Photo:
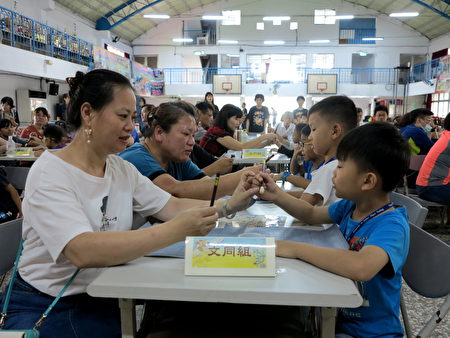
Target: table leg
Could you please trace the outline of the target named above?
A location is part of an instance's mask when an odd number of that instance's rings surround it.
[[[334,337],[335,335],[335,329],[336,313],[336,308],[326,307],[322,307],[321,310],[321,338],[325,338]]]
[[[119,304],[121,316],[121,322],[122,338],[134,338],[136,335],[136,323],[135,302],[133,299],[119,299]]]

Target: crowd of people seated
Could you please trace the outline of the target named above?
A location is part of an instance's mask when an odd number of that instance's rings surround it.
[[[423,108],[412,110],[394,124],[385,105],[376,105],[373,116],[363,120],[363,112],[346,96],[326,97],[308,109],[304,108],[305,98],[298,95],[296,108],[283,114],[279,123],[271,123],[263,94],[255,94],[255,105],[245,114],[237,105],[225,104],[219,110],[210,91],[196,106],[181,100],[153,105],[136,96],[128,79],[113,71],[98,69],[68,79],[69,88],[65,110],[52,122],[45,106],[33,110],[33,123],[22,128],[10,97],[2,98],[0,126],[0,153],[6,151],[6,143],[11,135],[20,147],[31,147],[38,158],[29,171],[23,202],[0,167],[0,222],[23,216],[24,247],[5,328],[31,328],[48,299],[55,297],[78,267],[82,269],[75,282],[66,290],[67,301],[56,305],[54,318],[40,328],[42,336],[61,337],[70,335],[87,336],[94,326],[98,336],[118,336],[120,332],[119,308],[116,300],[88,297],[86,287],[100,272],[100,268],[124,263],[194,235],[205,235],[214,227],[219,217],[229,217],[251,205],[254,197],[273,202],[293,216],[308,223],[337,223],[351,250],[325,248],[286,241],[277,241],[277,256],[302,259],[321,268],[354,280],[364,285],[361,289],[368,306],[339,311],[336,333],[350,335],[358,330],[364,336],[382,335],[387,326],[394,337],[404,333],[398,317],[402,267],[408,254],[409,228],[405,210],[389,204],[389,194],[407,173],[410,156],[427,155],[417,178],[418,193],[422,198],[450,205],[449,175],[450,113],[444,120],[442,132],[432,119],[433,113]],[[260,165],[239,169],[233,167],[233,158],[224,155],[229,152],[270,146],[291,159],[288,171],[268,173]],[[149,227],[131,232],[133,211],[158,221]],[[221,175],[216,197],[232,196],[209,205],[215,175]],[[288,182],[303,189],[296,192],[285,192],[275,181]],[[243,125],[252,138],[242,138]],[[138,129],[136,125],[137,111],[139,115]]]

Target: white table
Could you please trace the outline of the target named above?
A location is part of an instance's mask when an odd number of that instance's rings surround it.
[[[35,161],[39,158],[38,157],[32,156],[12,156],[0,155],[0,161]]]
[[[131,262],[125,265],[107,268],[88,286],[87,291],[91,296],[119,298],[122,326],[122,337],[134,337],[136,330],[135,299],[187,301],[220,303],[258,304],[277,305],[313,306],[322,307],[322,337],[334,337],[334,328],[336,311],[336,307],[359,307],[362,303],[362,299],[353,281],[320,269],[299,260],[281,258],[277,258],[277,274],[276,278],[238,277],[196,277],[184,275],[184,259],[144,257]]]

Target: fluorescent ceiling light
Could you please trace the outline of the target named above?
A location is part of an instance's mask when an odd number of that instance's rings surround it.
[[[165,14],[143,14],[144,18],[159,19],[169,19],[170,17],[169,15]]]
[[[419,13],[417,12],[395,12],[397,13],[392,13],[388,15],[391,17],[415,17],[419,15]]]
[[[238,54],[225,54],[229,57],[240,57],[240,55]]]
[[[279,40],[265,40],[264,43],[266,45],[281,45],[285,44],[285,41]]]
[[[359,56],[367,56],[368,54],[368,53],[364,51],[360,51],[358,52]]]
[[[257,30],[264,30],[264,22],[257,22],[256,27]]]
[[[367,38],[362,38],[363,41],[381,41],[385,39],[382,37],[365,37]]]
[[[202,18],[204,20],[223,20],[224,18],[224,16],[220,15],[203,15]]]
[[[205,51],[201,50],[200,51],[199,50],[192,52],[195,53],[193,54],[198,56],[205,55]]]
[[[263,21],[289,21],[291,19],[290,16],[265,16],[264,18],[263,16]]]
[[[193,42],[193,39],[191,38],[173,38],[172,41],[175,42]]]
[[[298,22],[290,22],[290,30],[297,30],[298,28]]]
[[[327,39],[322,39],[324,40],[309,40],[309,43],[314,44],[324,43],[328,43],[331,41]]]
[[[354,19],[354,15],[336,15],[335,18],[337,20],[345,20]]]
[[[218,40],[217,42],[221,44],[238,44],[238,40]]]

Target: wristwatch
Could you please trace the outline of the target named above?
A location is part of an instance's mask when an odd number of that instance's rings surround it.
[[[285,171],[287,172],[283,172],[282,177],[282,183],[285,183],[287,179],[287,177],[291,175],[291,172],[289,171]]]

